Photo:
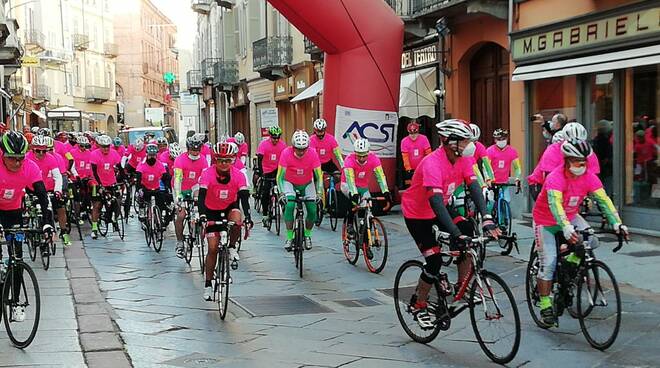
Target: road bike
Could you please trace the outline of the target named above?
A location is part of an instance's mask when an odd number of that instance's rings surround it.
[[[512,216],[509,202],[505,198],[505,192],[510,187],[516,187],[516,194],[520,193],[521,188],[519,183],[512,184],[506,183],[499,184],[493,184],[492,187],[494,202],[493,208],[491,212],[494,221],[498,226],[503,234],[499,237],[497,242],[502,249],[501,255],[509,255],[514,247],[519,252],[517,241],[517,234],[512,229]]]
[[[106,187],[101,187],[101,205],[98,223],[98,232],[104,237],[106,238],[111,224],[113,228],[113,232],[117,232],[121,240],[124,240],[125,234],[124,217],[122,211],[121,200],[122,196],[121,191],[121,184],[116,184]]]
[[[388,252],[388,242],[387,233],[383,224],[372,212],[372,198],[362,198],[361,200],[343,220],[342,233],[342,240],[344,255],[350,264],[355,265],[359,257],[360,249],[362,251],[366,265],[370,272],[375,273],[380,273],[384,268],[386,264]],[[378,197],[374,200],[384,200],[385,198]]]
[[[318,199],[305,199],[302,194],[296,192],[296,198],[291,200],[295,202],[294,223],[294,237],[292,245],[292,251],[294,254],[294,259],[295,265],[298,270],[301,279],[303,276],[303,269],[304,245],[305,241],[304,232],[305,228],[304,207],[305,203],[315,203]]]
[[[52,243],[54,243],[52,237],[46,238],[43,237],[39,234],[32,232],[27,232],[25,240],[31,260],[35,262],[38,254],[40,256],[42,265],[44,270],[49,270]],[[23,223],[27,225],[29,228],[36,229],[40,227],[43,212],[35,196],[28,194],[24,197],[23,208]]]
[[[157,191],[150,191],[151,193],[149,203],[145,205],[146,209],[145,210],[146,214],[143,225],[143,229],[147,246],[152,246],[157,253],[162,249],[165,228],[160,207],[157,205],[156,201]]]
[[[589,228],[578,232],[582,239],[575,245],[568,245],[561,232],[557,236],[557,264],[554,275],[552,292],[553,298],[553,310],[557,318],[562,315],[565,309],[570,316],[579,320],[581,330],[587,341],[591,346],[599,350],[605,350],[613,344],[618,335],[621,319],[621,299],[617,282],[612,271],[604,262],[596,259],[590,239],[598,234],[616,234],[618,244],[612,251],[616,253],[623,247],[624,235],[619,231],[607,230],[596,233],[593,229]],[[549,327],[542,322],[539,309],[540,297],[537,287],[537,274],[540,267],[540,262],[535,245],[533,245],[528,263],[525,282],[527,305],[533,320],[540,327],[545,329]],[[569,262],[566,257],[572,253],[580,259],[579,264]]]
[[[471,268],[456,289],[449,281],[446,273],[440,272],[429,293],[427,303],[433,326],[427,329],[420,328],[413,307],[417,300],[417,285],[425,265],[419,260],[407,260],[399,269],[395,278],[393,293],[397,316],[404,330],[414,341],[425,344],[434,340],[440,332],[448,330],[451,325],[451,321],[463,311],[469,309],[472,328],[482,350],[494,362],[504,364],[511,361],[517,353],[520,342],[520,318],[514,297],[510,289],[501,277],[485,269],[482,249],[493,238],[485,237],[476,237],[471,240],[465,249],[456,251],[443,251],[442,253],[452,257],[469,257]],[[449,249],[449,233],[437,232],[437,240],[442,249]]]
[[[79,236],[79,240],[83,239],[82,233],[81,222],[81,213],[80,209],[81,207],[80,203],[77,203],[76,198],[74,194],[74,189],[80,194],[80,189],[76,182],[70,181],[69,186],[66,193],[65,210],[67,218],[67,222],[70,229],[76,228]]]
[[[339,217],[338,201],[335,177],[340,175],[340,171],[336,171],[329,174],[324,173],[324,182],[328,182],[327,188],[325,194],[325,208],[320,202],[317,211],[318,216],[317,217],[316,226],[319,227],[323,220],[324,214],[328,214],[329,221],[332,229],[334,232],[337,228]]]
[[[27,233],[37,237],[51,236],[34,228],[28,227],[15,227],[8,229],[3,229],[0,225],[0,237],[7,246],[9,257],[5,260],[0,259],[0,310],[1,308],[0,319],[4,319],[4,323],[7,334],[13,345],[21,349],[28,347],[35,338],[39,326],[41,302],[39,285],[35,274],[31,267],[22,260],[21,253],[21,245],[26,239]]]
[[[263,219],[264,225],[269,232],[270,232],[274,224],[276,234],[280,236],[281,222],[282,212],[282,208],[279,201],[280,194],[279,189],[275,182],[275,179],[269,178],[263,178],[262,181],[269,181],[272,183],[269,194],[269,206],[267,214]]]
[[[203,239],[200,235],[201,232],[199,227],[196,202],[192,197],[187,197],[182,200],[183,204],[181,207],[184,212],[183,231],[184,259],[189,266],[193,257],[193,251],[196,247],[198,250],[198,256],[200,268],[200,271],[203,275],[205,267],[205,260]]]

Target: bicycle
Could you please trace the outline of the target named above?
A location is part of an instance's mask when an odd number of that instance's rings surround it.
[[[150,201],[146,209],[146,217],[144,220],[144,225],[143,229],[147,246],[153,246],[154,249],[158,254],[162,248],[165,228],[164,228],[161,214],[161,210],[156,203],[156,194],[154,193],[150,196]]]
[[[116,184],[106,187],[101,187],[101,199],[102,203],[98,223],[98,231],[103,237],[107,237],[110,223],[113,227],[113,231],[118,233],[121,240],[124,240],[125,234],[124,220],[121,203],[121,184]]]
[[[621,299],[617,283],[613,273],[605,263],[595,258],[594,250],[589,243],[588,238],[597,234],[617,234],[618,245],[612,251],[616,253],[623,247],[624,235],[611,230],[602,231],[597,233],[589,228],[578,232],[582,237],[581,241],[574,245],[567,245],[562,233],[557,235],[558,258],[553,280],[553,307],[556,317],[563,315],[563,311],[567,310],[570,316],[579,320],[581,330],[587,341],[592,347],[602,351],[610,347],[615,341],[619,331],[621,319]],[[538,254],[534,245],[528,263],[525,283],[526,287],[527,305],[533,320],[540,328],[548,329],[547,325],[543,324],[540,316],[537,312],[540,301],[536,278],[540,265]],[[600,335],[595,329],[603,327],[608,321],[613,323],[611,330],[602,341],[595,335]],[[569,263],[565,257],[572,252],[580,258],[579,264]],[[611,304],[615,310],[610,315],[604,315],[608,312],[599,313]],[[612,296],[614,300],[607,302],[607,296]],[[609,279],[603,280],[606,275]]]
[[[328,183],[325,198],[326,198],[325,209],[320,203],[317,209],[318,216],[316,223],[317,228],[322,222],[324,213],[328,214],[329,219],[332,231],[336,231],[338,223],[338,202],[335,177],[340,175],[340,171],[336,171],[329,174],[324,172],[324,183],[327,179]]]
[[[467,221],[471,222],[476,237],[480,235],[481,213],[477,210],[476,205],[472,199],[469,187],[463,185],[465,189],[463,197],[451,197],[449,203],[453,210],[460,215],[462,215]],[[442,265],[447,266],[451,265],[455,258],[446,254],[442,254]],[[486,255],[484,246],[481,256],[485,260]]]
[[[375,273],[380,273],[384,268],[386,264],[388,252],[388,242],[387,233],[383,224],[372,212],[372,198],[362,198],[360,203],[354,207],[350,213],[344,218],[342,230],[342,240],[344,253],[345,257],[351,265],[355,265],[359,257],[360,249],[362,249],[366,265],[370,272]],[[379,197],[375,200],[384,200],[384,197]]]
[[[520,253],[517,242],[517,234],[512,231],[512,219],[510,206],[508,201],[504,197],[504,192],[509,187],[516,187],[516,194],[520,193],[521,188],[519,182],[515,184],[504,183],[492,185],[492,190],[494,193],[494,205],[492,211],[493,220],[498,226],[502,232],[502,234],[498,239],[498,244],[503,250],[500,255],[509,255],[515,246],[515,248],[518,254]]]
[[[305,203],[309,203],[316,202],[316,199],[304,199],[300,193],[296,192],[296,196],[293,200],[296,205],[294,215],[294,238],[292,246],[292,250],[294,254],[294,259],[295,265],[298,270],[300,279],[303,277],[303,265],[304,243],[305,242],[304,233],[305,226],[304,211],[303,207]]]
[[[81,217],[80,208],[81,207],[76,205],[76,199],[74,195],[74,187],[79,194],[80,190],[76,182],[71,181],[68,186],[65,204],[65,210],[67,218],[68,225],[71,230],[75,226],[77,230],[80,240],[83,239],[81,226],[80,221]],[[78,209],[75,208],[78,207]]]
[[[221,228],[219,232],[219,241],[217,255],[216,268],[214,272],[214,293],[213,300],[218,302],[218,309],[220,314],[220,318],[224,320],[227,312],[229,296],[229,289],[232,282],[230,271],[238,269],[238,264],[235,260],[230,260],[229,247],[229,233],[231,228],[235,226],[235,222],[225,219],[218,221],[206,221],[202,223],[202,236],[206,237],[206,230],[208,226],[219,225]],[[247,239],[250,230],[245,225],[245,239]]]
[[[54,243],[52,237],[48,238],[45,238],[33,232],[28,232],[26,238],[30,258],[34,263],[38,254],[40,254],[43,268],[45,270],[49,270],[52,243]],[[35,229],[39,228],[40,222],[43,212],[35,197],[33,195],[27,194],[24,198],[24,202],[23,206],[24,210],[23,215],[23,223],[27,225],[30,228]]]
[[[183,227],[184,259],[189,266],[193,256],[193,249],[198,247],[198,255],[201,273],[204,274],[205,264],[204,248],[202,246],[203,240],[199,235],[200,233],[196,219],[197,217],[197,208],[194,199],[191,197],[187,197],[183,199],[184,204],[182,207],[185,212]]]
[[[263,177],[258,175],[255,171],[253,177],[253,183],[254,191],[252,195],[252,196],[254,200],[254,205],[255,211],[260,212],[261,212],[262,208],[261,207],[261,192],[263,188]]]
[[[12,344],[21,349],[28,347],[36,336],[40,319],[40,311],[41,305],[39,285],[35,274],[31,267],[16,255],[17,249],[26,238],[26,234],[31,234],[37,236],[44,236],[43,232],[27,227],[14,227],[10,229],[4,229],[0,225],[0,232],[1,238],[7,246],[9,256],[5,262],[0,259],[0,288],[1,292],[0,299],[0,319],[4,318],[5,329]],[[25,328],[27,323],[32,323],[32,328]]]
[[[471,324],[476,338],[482,350],[494,362],[504,364],[511,361],[517,353],[520,342],[520,318],[514,297],[510,289],[501,277],[485,269],[481,250],[492,237],[474,237],[465,249],[457,251],[443,251],[442,253],[451,257],[469,257],[472,266],[454,294],[454,287],[449,281],[446,273],[440,272],[430,291],[427,303],[434,327],[424,329],[418,325],[413,309],[417,299],[416,290],[420,276],[425,266],[420,260],[407,260],[398,270],[395,279],[393,291],[397,316],[404,330],[414,341],[425,344],[434,340],[440,332],[448,330],[453,319],[466,309],[469,309]],[[437,231],[437,240],[442,249],[449,249],[449,234]],[[498,323],[492,335],[487,334],[486,328]],[[478,306],[482,307],[483,314],[479,313]],[[468,294],[467,302],[462,300]],[[508,328],[514,331],[503,331]]]
[[[282,210],[279,201],[280,194],[279,189],[275,182],[277,180],[270,178],[264,178],[261,180],[273,182],[272,183],[269,195],[270,199],[269,204],[270,202],[267,216],[263,219],[264,225],[268,231],[271,231],[273,224],[275,225],[275,231],[278,236],[280,235],[281,224]]]

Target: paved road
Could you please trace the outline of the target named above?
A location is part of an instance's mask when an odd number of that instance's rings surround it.
[[[355,267],[343,260],[338,233],[329,231],[326,223],[314,233],[315,247],[305,256],[305,278],[299,279],[291,256],[282,250],[282,239],[258,227],[244,246],[239,269],[234,273],[229,314],[224,322],[220,320],[215,304],[201,300],[203,282],[195,258],[192,268],[174,256],[174,241],[167,240],[160,254],[147,247],[135,220],[131,220],[126,240],[122,242],[117,236],[98,240],[85,239],[83,250],[80,242],[67,251],[69,273],[64,273],[64,263],[40,277],[55,281],[56,276],[61,277],[62,290],[47,291],[68,300],[69,312],[55,321],[56,327],[69,326],[57,339],[45,329],[40,332],[38,342],[47,341],[44,346],[37,344],[22,352],[12,349],[0,333],[0,366],[45,363],[61,366],[56,354],[71,354],[61,358],[69,366],[81,366],[83,354],[89,366],[112,366],[111,362],[122,362],[124,350],[134,367],[415,367],[494,367],[476,345],[467,313],[452,321],[452,328],[427,346],[412,342],[399,326],[387,289],[391,288],[396,270],[404,260],[420,257],[398,216],[386,216],[385,220],[390,238],[390,255],[387,268],[379,275],[369,274],[361,259]],[[624,317],[620,335],[615,345],[604,353],[590,348],[581,334],[577,321],[563,317],[560,328],[553,331],[539,330],[531,321],[524,300],[524,255],[528,253],[529,229],[519,223],[515,229],[521,234],[521,257],[504,257],[492,253],[488,260],[488,268],[502,275],[514,290],[523,324],[521,348],[511,366],[546,367],[552,364],[568,367],[655,366],[660,358],[656,343],[660,337],[660,296],[657,281],[646,283],[657,274],[660,249],[651,243],[635,243],[613,258],[607,243],[598,252],[612,267],[622,283]],[[57,351],[50,360],[36,361],[49,351]],[[82,331],[77,336],[74,303]],[[88,337],[99,337],[100,343],[89,345]],[[649,250],[643,258],[627,254]],[[67,304],[58,300],[50,302],[59,306],[65,310]],[[84,280],[71,279],[71,273]],[[116,347],[118,340],[125,350]]]

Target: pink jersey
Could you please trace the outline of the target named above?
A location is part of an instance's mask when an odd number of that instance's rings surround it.
[[[63,156],[70,151],[71,147],[68,143],[69,142],[63,142],[55,140],[54,143],[54,151],[59,154]]]
[[[402,196],[402,209],[405,218],[414,219],[432,219],[436,217],[428,201],[427,188],[431,188],[436,192],[442,195],[445,204],[447,204],[454,191],[463,183],[470,183],[477,178],[473,170],[473,161],[468,158],[463,157],[459,157],[453,165],[449,161],[443,148],[441,147],[429,155],[424,158],[415,171],[413,176],[411,185]]]
[[[121,158],[117,152],[111,149],[105,154],[100,150],[94,151],[91,155],[90,160],[91,164],[96,165],[97,169],[97,173],[102,186],[110,186],[116,184],[115,166],[121,162]]]
[[[561,144],[560,142],[554,143],[547,147],[542,156],[537,166],[542,172],[552,172],[556,168],[564,165],[564,157],[561,151]],[[593,153],[587,157],[587,167],[589,171],[595,174],[600,174],[600,168],[597,156]]]
[[[194,161],[190,159],[188,154],[186,153],[179,156],[174,162],[174,170],[178,169],[182,170],[183,176],[181,186],[181,190],[190,190],[197,184],[203,170],[208,167],[208,162],[202,157]]]
[[[400,147],[402,153],[408,153],[408,156],[411,167],[414,171],[424,157],[425,150],[430,150],[431,148],[428,138],[424,135],[419,134],[417,138],[413,140],[408,136],[404,138],[401,142]]]
[[[30,160],[24,160],[21,169],[17,172],[12,172],[8,170],[4,164],[0,161],[0,210],[4,211],[21,209],[22,204],[21,202],[25,193],[24,189],[27,188],[33,190],[33,184],[42,181],[42,177],[41,172],[37,164]]]
[[[494,179],[495,183],[507,183],[511,174],[511,167],[514,160],[519,158],[517,150],[509,145],[508,145],[503,149],[501,149],[495,145],[491,145],[487,150],[487,155],[490,159],[494,174]]]
[[[212,157],[213,159],[213,153],[210,146],[207,144],[203,144],[200,151],[200,155],[206,160],[213,162]]]
[[[53,175],[53,170],[59,170],[59,165],[57,160],[53,154],[46,153],[43,159],[37,159],[36,155],[31,151],[26,154],[26,159],[36,163],[41,173],[41,177],[45,185],[47,191],[53,191],[55,187],[55,183]]]
[[[92,177],[91,164],[90,159],[91,161],[91,156],[92,152],[88,150],[84,151],[84,152],[79,149],[81,148],[76,148],[70,152],[74,159],[74,164],[79,177],[84,178]]]
[[[309,147],[315,149],[318,155],[319,159],[321,163],[326,163],[333,160],[334,155],[333,150],[339,146],[334,136],[326,133],[322,139],[318,138],[316,134],[312,135],[310,139]]]
[[[264,173],[270,173],[277,170],[278,164],[282,151],[287,147],[285,143],[280,139],[276,145],[272,144],[270,139],[266,139],[260,143],[257,150],[257,154],[263,155],[262,166]]]
[[[146,148],[144,148],[140,151],[138,151],[132,146],[131,146],[128,151],[129,158],[128,163],[131,167],[135,168],[143,161],[146,156]]]
[[[243,142],[243,143],[239,145],[233,137],[227,138],[227,142],[235,143],[238,147],[237,159],[248,156],[248,146],[246,142]]]
[[[127,155],[127,150],[124,145],[120,145],[116,147],[113,144],[112,149],[114,150],[122,157],[126,155]]]
[[[563,200],[561,204],[566,214],[568,220],[571,221],[578,214],[580,205],[588,194],[594,192],[603,187],[602,183],[594,173],[588,170],[585,174],[574,178],[568,177],[566,173],[565,168],[562,166],[554,169],[546,178],[544,184],[533,209],[533,220],[536,225],[550,226],[554,226],[558,224],[551,211],[550,206],[558,207],[560,203],[549,203],[548,192],[550,190],[557,191],[563,193]]]
[[[232,167],[230,170],[230,181],[226,184],[222,184],[218,182],[218,175],[215,167],[210,167],[204,170],[199,180],[200,187],[207,189],[205,200],[205,205],[208,209],[215,210],[223,210],[227,208],[238,200],[238,191],[247,189],[246,177],[238,170]]]
[[[244,168],[245,168],[245,166],[238,156],[237,156],[233,164],[233,168],[234,167],[240,171],[241,170]]]
[[[145,162],[140,163],[136,169],[136,171],[142,173],[141,180],[141,184],[148,190],[158,190],[160,186],[160,180],[162,176],[166,171],[166,169],[163,163],[157,160],[154,165],[150,165]]]
[[[304,155],[300,158],[295,155],[293,147],[287,147],[281,154],[279,166],[286,169],[285,175],[284,179],[294,185],[303,185],[312,182],[314,177],[313,174],[314,169],[320,168],[321,164],[315,150],[311,149],[307,149]]]
[[[168,173],[172,176],[174,175],[173,173],[174,165],[174,161],[175,160],[170,157],[169,150],[165,150],[165,151],[159,154],[158,156],[158,160],[162,163],[166,165]]]
[[[52,152],[53,156],[56,158],[60,172],[63,176],[68,172],[69,162],[64,156],[56,152]]]
[[[380,159],[373,153],[369,153],[365,164],[361,164],[357,162],[356,153],[351,153],[346,158],[344,162],[344,169],[351,168],[354,172],[355,184],[357,188],[368,188],[370,179],[373,175],[376,168],[381,165]],[[342,170],[341,177],[341,182],[345,184],[346,179],[344,170]]]

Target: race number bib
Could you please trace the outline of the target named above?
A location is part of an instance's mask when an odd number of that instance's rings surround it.
[[[363,178],[364,178],[366,174],[367,173],[363,171],[358,173],[358,178],[362,179]]]
[[[195,179],[196,175],[196,172],[192,171],[191,171],[188,176],[190,180],[191,179]]]
[[[413,151],[413,155],[415,156],[419,156],[419,149],[414,149]]]
[[[147,181],[154,181],[154,177],[155,179],[154,175],[148,175]]]
[[[3,193],[3,194],[2,198],[6,200],[11,200],[14,196],[15,190],[13,189],[5,189]]]
[[[272,161],[276,161],[277,159],[277,155],[275,154],[271,154],[270,156],[270,160]]]
[[[580,197],[578,196],[571,196],[569,199],[569,201],[568,206],[573,207],[574,207],[578,206]]]
[[[110,170],[110,163],[104,163],[104,167],[103,165],[104,170]]]
[[[219,193],[219,198],[225,200],[227,199],[229,194],[228,191],[229,190],[220,190]]]
[[[505,161],[503,160],[499,160],[498,163],[498,168],[503,169],[505,166]]]
[[[302,176],[304,173],[304,169],[302,169],[298,168],[297,170],[296,168],[296,173],[298,176]]]
[[[82,161],[79,163],[79,167],[82,168],[86,167],[85,166],[85,162],[83,161]]]
[[[322,156],[326,154],[326,150],[324,149],[320,149],[319,152],[320,155]]]

